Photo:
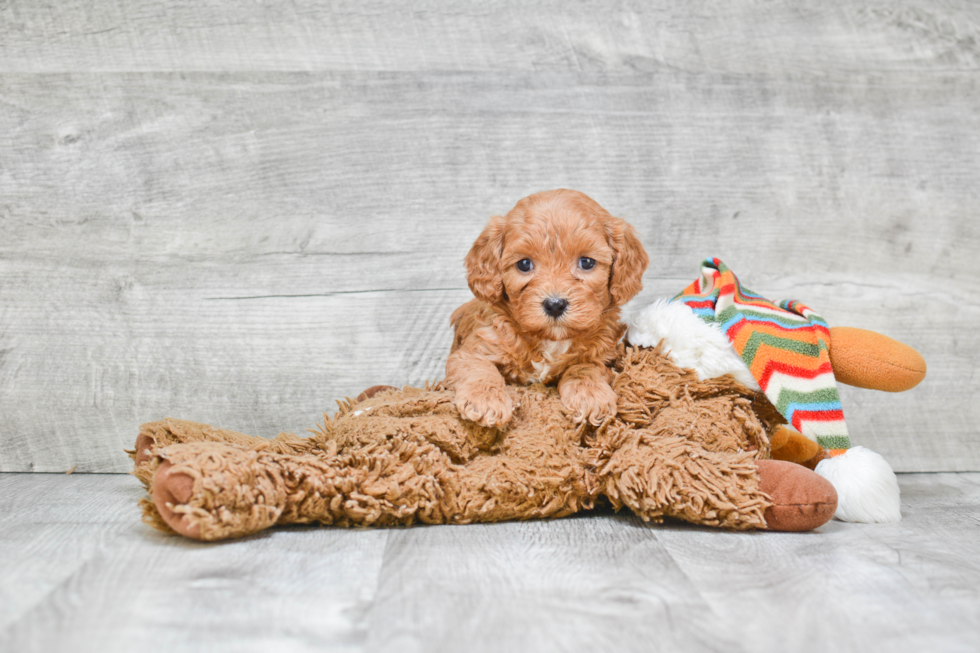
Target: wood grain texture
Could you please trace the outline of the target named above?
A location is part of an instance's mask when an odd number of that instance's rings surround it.
[[[0,650],[119,651],[146,650],[217,651],[591,651],[600,650],[813,652],[824,651],[975,651],[980,644],[980,546],[975,535],[980,518],[980,474],[900,474],[904,520],[896,525],[862,525],[831,522],[814,533],[733,533],[677,524],[647,525],[629,515],[600,512],[564,520],[381,530],[291,527],[234,542],[208,545],[161,534],[140,523],[135,502],[141,491],[135,478],[122,475],[0,474]]]
[[[915,68],[976,70],[980,65],[980,9],[968,0],[875,2],[817,1],[762,3],[742,0],[723,4],[674,0],[646,4],[630,1],[542,2],[460,0],[404,4],[387,0],[268,3],[194,2],[179,0],[163,4],[142,0],[118,4],[65,0],[53,8],[26,0],[8,0],[0,6],[0,17],[9,35],[0,42],[0,58],[9,70],[19,72],[205,70],[231,71],[238,70],[621,70],[645,72],[667,69],[729,73],[861,73]]]
[[[0,475],[0,547],[5,561],[0,572],[0,647],[4,650],[84,651],[163,650],[267,651],[362,650],[366,635],[361,615],[374,596],[388,531],[351,531],[312,529],[248,538],[227,547],[209,547],[161,534],[140,523],[136,502],[143,492],[135,478],[123,475]]]
[[[980,175],[980,82],[977,78],[977,9],[973,3],[728,3],[723,11],[682,4],[551,5],[415,4],[411,11],[388,3],[229,7],[221,2],[107,5],[73,0],[45,10],[32,3],[0,2],[0,350],[0,471],[125,471],[138,423],[169,415],[202,420],[261,435],[306,429],[335,400],[377,383],[416,384],[442,376],[450,311],[468,297],[461,259],[487,219],[532,191],[563,186],[580,189],[637,227],[653,259],[635,307],[681,289],[695,277],[702,256],[720,256],[754,291],[805,300],[832,323],[879,330],[919,348],[930,366],[924,385],[902,396],[844,390],[845,409],[855,442],[878,450],[899,470],[980,470],[979,294],[972,280],[973,253],[980,248],[977,179]]]
[[[903,522],[886,525],[856,525],[833,521],[815,532],[789,535],[775,544],[768,536],[743,540],[727,534],[712,539],[706,532],[695,546],[683,529],[669,530],[661,536],[665,547],[685,575],[714,609],[719,625],[737,629],[751,645],[746,650],[770,651],[805,650],[924,650],[970,651],[980,645],[980,563],[980,544],[975,537],[979,519],[977,475],[901,475]],[[759,619],[759,605],[765,605],[765,619]],[[846,633],[832,632],[841,627]]]

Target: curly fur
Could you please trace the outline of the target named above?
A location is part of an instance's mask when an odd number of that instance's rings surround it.
[[[591,508],[603,496],[616,508],[627,507],[648,522],[674,517],[705,525],[737,529],[767,528],[766,512],[774,503],[760,487],[759,459],[768,458],[770,424],[757,410],[758,393],[749,392],[730,377],[700,382],[692,371],[679,369],[656,349],[620,348],[612,369],[612,385],[618,397],[617,415],[597,428],[571,422],[554,387],[507,387],[516,404],[513,419],[505,433],[460,418],[452,391],[442,389],[390,388],[358,402],[347,401],[307,439],[283,433],[272,441],[172,418],[142,426],[135,450],[136,472],[151,494],[141,502],[145,520],[155,527],[206,541],[247,535],[275,525],[317,522],[340,526],[385,526],[416,523],[453,524],[565,516]]]
[[[576,421],[597,424],[614,415],[616,398],[609,384],[609,366],[615,355],[615,346],[626,328],[620,323],[620,307],[642,289],[641,278],[649,260],[633,228],[623,220],[612,216],[590,197],[576,191],[561,189],[538,193],[522,199],[506,216],[493,216],[466,256],[469,286],[476,298],[456,310],[450,318],[456,334],[446,368],[446,384],[454,389],[456,405],[464,417],[488,427],[508,424],[514,409],[504,385],[508,383],[557,383],[562,402]],[[567,300],[567,310],[555,318],[543,308],[546,299]],[[587,271],[578,265],[583,256],[595,260],[595,266]],[[534,264],[530,271],[521,271],[516,263],[527,258]]]

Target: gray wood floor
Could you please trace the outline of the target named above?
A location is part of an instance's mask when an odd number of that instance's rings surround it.
[[[901,474],[904,521],[890,525],[861,525],[832,522],[809,534],[730,533],[675,524],[651,527],[626,514],[602,513],[555,521],[379,530],[294,527],[224,544],[202,544],[159,533],[140,523],[136,503],[142,491],[136,479],[125,475],[0,474],[0,650],[7,651],[445,651],[883,651],[980,651],[980,473]]]

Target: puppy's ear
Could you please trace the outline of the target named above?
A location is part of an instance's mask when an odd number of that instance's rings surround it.
[[[475,297],[490,304],[498,303],[504,295],[503,282],[500,269],[500,259],[502,254],[504,217],[500,216],[493,216],[466,256],[465,263],[468,274],[468,284]]]
[[[633,227],[621,219],[610,216],[605,225],[608,243],[614,251],[614,258],[609,285],[611,295],[615,305],[623,305],[642,290],[642,276],[649,262],[648,256]]]

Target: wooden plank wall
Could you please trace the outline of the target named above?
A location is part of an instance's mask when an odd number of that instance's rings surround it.
[[[461,259],[487,219],[533,191],[557,187],[579,188],[636,225],[653,259],[635,307],[679,290],[696,276],[701,258],[719,255],[753,289],[777,298],[803,298],[833,323],[876,329],[918,347],[930,363],[928,380],[905,396],[847,389],[843,398],[854,441],[883,453],[899,471],[979,470],[980,300],[972,268],[980,243],[980,4],[959,1],[826,2],[413,2],[235,3],[226,0],[110,3],[76,0],[48,3],[0,1],[0,471],[123,471],[139,423],[168,415],[195,419],[262,435],[307,428],[338,399],[375,383],[414,384],[441,377],[452,309],[469,297]]]

